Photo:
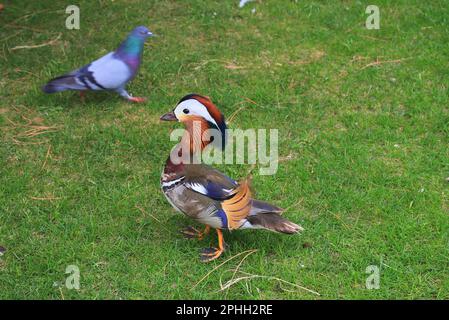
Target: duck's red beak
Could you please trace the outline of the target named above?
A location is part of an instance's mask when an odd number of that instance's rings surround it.
[[[178,120],[175,115],[174,112],[170,112],[168,113],[167,113],[160,117],[160,120],[165,121],[178,121]]]

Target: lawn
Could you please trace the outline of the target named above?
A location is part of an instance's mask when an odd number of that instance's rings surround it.
[[[239,9],[237,1],[147,1],[78,1],[81,14],[80,30],[67,30],[65,25],[67,1],[2,1],[6,8],[0,13],[0,244],[6,250],[0,258],[0,299],[431,299],[449,299],[449,61],[449,3],[445,1],[375,1],[380,10],[380,30],[368,30],[365,26],[367,1],[254,1]],[[215,234],[200,242],[183,239],[177,231],[193,222],[173,210],[161,192],[159,182],[161,170],[174,142],[169,140],[169,132],[180,124],[159,122],[159,116],[171,110],[183,95],[193,92],[209,95],[227,117],[237,112],[229,127],[279,129],[279,168],[275,175],[262,176],[254,169],[253,185],[258,197],[288,209],[283,215],[306,228],[300,235],[290,236],[265,231],[249,230],[224,233],[229,249],[222,258],[207,264],[199,262],[199,250],[217,242]],[[39,89],[48,79],[83,65],[114,49],[132,28],[143,24],[160,37],[147,40],[141,72],[128,87],[132,94],[149,98],[145,104],[132,104],[111,93],[89,93],[83,103],[75,92],[47,95]],[[80,290],[70,290],[65,285],[68,265],[76,265],[80,271]],[[219,167],[233,178],[245,178],[250,166],[234,164]],[[365,285],[370,265],[380,270],[380,288],[369,290]],[[232,279],[237,267],[235,279],[247,273],[261,277],[239,281],[221,292],[220,285]]]

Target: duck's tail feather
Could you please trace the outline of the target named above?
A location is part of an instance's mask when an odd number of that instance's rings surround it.
[[[284,209],[263,201],[253,199],[252,201],[250,215],[254,215],[258,213],[275,213],[282,214],[284,210]]]
[[[249,228],[262,228],[282,233],[289,234],[294,234],[304,230],[302,227],[288,220],[281,216],[276,212],[258,212],[258,213],[248,216],[247,220],[250,225]]]

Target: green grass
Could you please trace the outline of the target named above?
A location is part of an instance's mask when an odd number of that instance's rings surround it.
[[[388,299],[449,299],[449,199],[448,195],[449,157],[449,90],[449,26],[447,1],[377,1],[381,14],[381,30],[367,30],[364,26],[368,1],[257,1],[239,9],[236,1],[78,1],[81,8],[81,30],[64,29],[66,1],[2,1],[6,9],[0,15],[0,245],[8,249],[0,260],[0,298],[87,299]],[[230,248],[222,259],[205,265],[198,260],[199,249],[217,241],[214,235],[201,242],[183,240],[176,231],[192,222],[172,210],[159,188],[160,173],[172,144],[168,133],[179,124],[159,123],[159,116],[170,110],[183,95],[194,91],[210,96],[227,117],[243,106],[230,127],[235,128],[279,128],[279,155],[293,157],[280,163],[276,176],[253,176],[258,197],[290,209],[284,215],[306,228],[300,236],[287,236],[261,231],[240,231],[224,234]],[[132,27],[143,24],[161,36],[147,41],[141,73],[129,86],[131,94],[147,96],[150,101],[141,105],[127,103],[114,94],[90,94],[83,105],[74,92],[45,96],[39,87],[50,78],[84,64],[113,49]],[[259,249],[240,264],[241,271],[280,278],[319,292],[320,296],[266,279],[242,281],[221,293],[219,282],[229,280],[241,259],[236,258],[214,272],[195,288],[191,289],[206,273],[229,257],[249,249]],[[81,290],[69,290],[63,286],[67,265],[78,265],[81,272]],[[380,290],[365,289],[366,267],[374,264],[381,268]],[[248,173],[248,165],[233,165],[220,168],[237,179]],[[53,127],[52,131],[28,138],[29,120],[35,125]],[[15,46],[42,44],[60,35],[54,44],[34,49],[9,50]],[[392,62],[365,67],[376,60]],[[228,68],[232,64],[243,68]]]

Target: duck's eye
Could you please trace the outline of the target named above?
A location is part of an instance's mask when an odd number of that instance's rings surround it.
[[[188,114],[190,112],[189,109],[185,108],[187,109],[184,109],[183,112],[184,114]]]

